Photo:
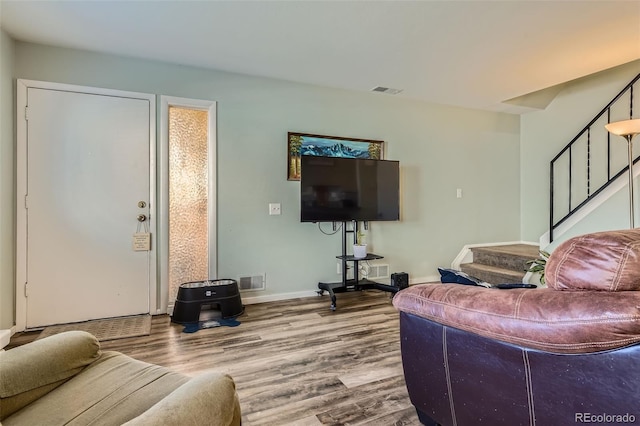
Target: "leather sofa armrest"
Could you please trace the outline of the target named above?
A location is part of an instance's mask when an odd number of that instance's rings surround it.
[[[0,353],[0,421],[49,392],[80,372],[87,366],[99,358],[100,354],[100,348],[99,343],[95,337],[89,333],[78,331],[71,331],[58,334]]]
[[[213,372],[200,375],[192,379],[178,388],[141,415],[127,422],[122,426],[172,426],[176,425],[187,426],[199,426],[205,424],[213,426],[239,426],[241,422],[241,416],[240,407],[233,379],[229,375]]]
[[[503,290],[455,284],[421,284],[398,292],[392,300],[396,309],[448,326],[528,348],[557,353],[585,353],[609,350],[640,343],[640,292],[576,291],[557,291],[550,289],[519,289]]]
[[[640,290],[640,229],[598,232],[577,236],[563,242],[552,252],[547,262],[545,270],[545,276],[548,287],[557,290],[600,291],[615,292]]]

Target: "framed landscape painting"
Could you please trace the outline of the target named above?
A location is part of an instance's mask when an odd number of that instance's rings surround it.
[[[324,156],[333,157],[375,159],[378,160],[383,159],[384,145],[384,141],[329,136],[289,132],[288,134],[287,159],[287,180],[300,180],[301,172],[300,167],[302,155]]]

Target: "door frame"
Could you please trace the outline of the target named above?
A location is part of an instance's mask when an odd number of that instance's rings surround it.
[[[15,289],[16,331],[25,331],[27,321],[27,298],[25,292],[27,280],[27,210],[26,205],[28,168],[27,145],[27,122],[26,118],[28,101],[28,89],[32,88],[139,99],[148,101],[149,107],[149,186],[149,214],[151,221],[151,233],[157,235],[157,213],[156,202],[157,198],[156,189],[156,96],[151,94],[41,81],[17,79],[16,122],[17,140],[16,151],[16,282]],[[162,313],[157,303],[159,288],[157,276],[157,238],[151,238],[151,248],[148,259],[149,277],[149,308],[151,314]]]
[[[175,301],[169,300],[169,278],[168,269],[169,247],[169,125],[168,113],[170,106],[174,106],[208,111],[208,140],[207,144],[208,156],[208,266],[209,279],[217,278],[218,265],[217,258],[217,124],[217,102],[213,101],[160,95],[160,135],[159,158],[159,199],[160,217],[158,222],[159,266],[160,286],[161,290],[158,301],[158,305],[171,313]]]

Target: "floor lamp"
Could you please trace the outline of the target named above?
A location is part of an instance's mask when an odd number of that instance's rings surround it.
[[[634,229],[634,197],[633,184],[634,180],[633,175],[633,149],[632,140],[635,135],[640,134],[640,119],[632,119],[610,123],[605,126],[606,130],[611,133],[626,138],[628,145],[628,160],[629,168],[628,172],[629,180],[629,203],[630,227]]]

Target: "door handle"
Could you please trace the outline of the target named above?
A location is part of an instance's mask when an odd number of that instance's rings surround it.
[[[137,217],[137,220],[140,222],[145,222],[147,220],[147,216],[143,214],[139,214]]]

